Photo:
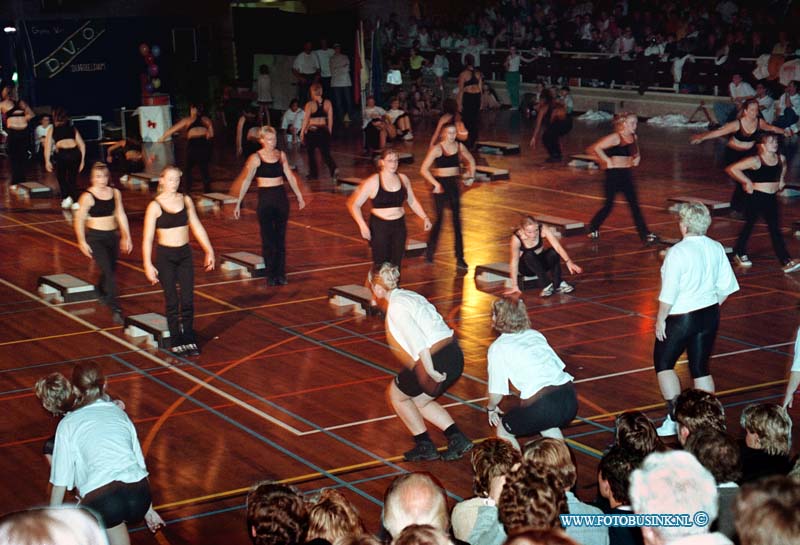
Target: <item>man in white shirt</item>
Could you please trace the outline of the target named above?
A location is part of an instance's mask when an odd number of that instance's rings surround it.
[[[314,55],[317,57],[321,78],[321,82],[323,86],[323,96],[328,97],[330,96],[331,88],[331,77],[330,60],[335,53],[334,49],[328,47],[327,39],[323,38],[320,41],[320,48],[314,51]]]
[[[756,93],[752,86],[743,80],[742,76],[738,73],[734,73],[729,87],[730,102],[718,102],[714,104],[714,112],[718,123],[722,125],[730,121],[735,117],[741,106],[747,99],[754,98]]]
[[[353,106],[353,96],[352,83],[350,73],[350,61],[348,56],[342,53],[341,49],[341,45],[337,43],[333,47],[334,53],[330,60],[331,86],[331,91],[334,110],[334,126],[335,130],[341,129],[345,114],[352,118]]]
[[[756,87],[756,98],[759,105],[759,109],[764,120],[768,123],[772,125],[775,117],[775,101],[769,94],[764,84],[759,82]]]
[[[797,135],[800,117],[800,93],[798,93],[798,87],[800,84],[796,81],[790,81],[784,92],[776,104],[776,111],[775,126],[783,128],[789,128],[793,133]]]
[[[468,39],[468,45],[462,48],[462,63],[463,65],[466,55],[471,54],[474,59],[474,67],[479,69],[480,65],[480,60],[481,52],[485,49],[482,44],[480,44],[476,38],[473,37]]]
[[[316,55],[312,53],[312,43],[309,41],[304,44],[304,50],[294,59],[292,71],[297,80],[298,96],[299,101],[303,106],[309,99],[309,88],[315,81],[320,71],[319,61]]]
[[[681,391],[680,381],[673,368],[685,349],[688,356],[688,366],[696,389],[714,393],[714,382],[709,369],[709,361],[719,325],[720,307],[731,293],[738,291],[739,287],[722,245],[704,235],[711,223],[710,213],[703,203],[693,202],[681,205],[679,212],[679,226],[683,239],[667,252],[661,271],[662,283],[655,326],[654,364],[661,393],[667,404],[668,414],[658,433],[663,436],[675,435],[677,426],[672,416],[675,401]]]

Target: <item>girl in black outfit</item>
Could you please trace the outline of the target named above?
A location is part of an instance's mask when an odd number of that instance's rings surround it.
[[[181,120],[165,132],[158,142],[164,142],[173,134],[182,130],[186,130],[186,136],[187,140],[185,165],[186,183],[186,192],[191,193],[193,181],[192,177],[194,166],[199,167],[203,178],[203,192],[210,191],[211,180],[209,170],[209,165],[212,148],[210,141],[214,136],[214,129],[210,119],[204,115],[203,105],[191,104],[189,116]]]
[[[456,263],[457,268],[467,271],[468,265],[464,259],[463,239],[462,235],[460,213],[460,202],[461,164],[462,160],[469,165],[467,176],[464,180],[465,185],[470,186],[474,180],[475,170],[475,161],[470,153],[457,139],[457,129],[455,124],[446,124],[440,133],[441,140],[439,145],[430,148],[420,170],[421,175],[433,186],[437,217],[430,234],[426,254],[426,260],[432,263],[441,227],[445,206],[450,208],[452,217],[455,243]]]
[[[604,205],[591,220],[589,228],[589,238],[599,238],[599,228],[613,209],[616,192],[622,192],[629,204],[639,236],[645,242],[653,242],[657,240],[657,236],[649,231],[646,224],[639,206],[637,194],[633,182],[632,169],[638,166],[641,160],[636,133],[638,122],[637,115],[629,113],[623,113],[616,116],[614,122],[615,132],[600,139],[589,148],[588,152],[598,157],[600,166],[606,170],[605,189],[605,201]]]
[[[265,126],[260,129],[260,137],[261,149],[250,155],[240,176],[241,184],[234,213],[234,218],[239,219],[241,203],[253,179],[256,178],[258,189],[258,205],[257,212],[262,243],[262,250],[266,271],[267,284],[271,286],[288,284],[285,270],[286,254],[285,242],[287,225],[289,216],[289,204],[285,187],[284,178],[288,181],[298,200],[298,208],[303,210],[305,203],[285,153],[276,149],[277,133],[272,127]],[[238,178],[234,186],[239,184]]]
[[[190,229],[205,252],[204,265],[206,271],[214,270],[215,256],[209,238],[197,215],[191,197],[178,192],[181,172],[176,166],[168,166],[162,170],[159,180],[159,194],[147,207],[144,220],[142,250],[145,274],[151,285],[160,282],[164,291],[166,306],[166,317],[170,334],[171,351],[177,355],[195,356],[200,354],[193,327],[194,310],[193,305],[194,272],[189,235]],[[157,234],[158,248],[155,268],[152,261],[153,242]]]
[[[309,179],[316,179],[319,175],[314,151],[319,148],[332,177],[335,182],[338,173],[336,164],[330,154],[330,138],[333,127],[333,109],[330,101],[323,98],[321,83],[315,83],[310,88],[310,94],[311,100],[305,104],[303,125],[300,134],[301,143],[305,140],[307,149],[309,165]]]
[[[236,140],[236,146],[237,156],[247,159],[261,148],[258,118],[259,110],[257,107],[250,105],[244,110],[237,123]]]
[[[784,272],[789,273],[800,270],[800,263],[791,259],[780,229],[777,193],[785,187],[786,160],[784,156],[777,153],[779,145],[777,136],[773,134],[763,134],[758,145],[758,154],[730,165],[726,170],[729,176],[741,184],[745,197],[746,221],[734,247],[734,261],[742,267],[750,267],[753,263],[748,259],[746,247],[756,221],[763,216],[768,228],[774,251],[782,265]]]
[[[120,172],[124,175],[128,175],[132,173],[144,171],[146,167],[153,160],[147,161],[141,142],[129,138],[115,142],[109,146],[106,152],[106,162],[111,165],[114,170]]]
[[[474,68],[474,58],[471,54],[467,54],[464,61],[465,66],[458,79],[458,92],[457,99],[459,110],[462,114],[462,118],[465,126],[469,134],[466,143],[468,149],[473,149],[478,138],[480,109],[483,80],[481,72]]]
[[[24,101],[18,100],[16,93],[16,89],[12,84],[3,88],[0,104],[0,114],[3,118],[3,125],[7,135],[7,149],[11,170],[11,182],[13,186],[26,182],[25,169],[29,157],[31,138],[28,122],[36,116],[31,109]]]
[[[537,109],[538,113],[534,132],[530,142],[531,149],[535,149],[539,134],[542,134],[542,141],[549,155],[547,162],[559,162],[562,158],[562,151],[560,143],[560,138],[568,133],[572,128],[572,121],[567,112],[565,105],[555,98],[553,90],[545,88]]]
[[[56,164],[56,175],[59,185],[62,198],[62,208],[78,209],[77,173],[83,170],[85,155],[85,144],[79,132],[71,125],[70,120],[63,108],[55,108],[52,113],[53,124],[46,133],[44,150],[54,149],[54,157]],[[44,154],[46,170],[52,173],[53,167],[49,153]]]

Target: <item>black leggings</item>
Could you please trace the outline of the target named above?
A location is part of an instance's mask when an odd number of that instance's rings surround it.
[[[542,140],[550,158],[559,159],[562,157],[562,151],[560,143],[560,138],[568,133],[572,128],[572,119],[568,117],[563,120],[553,121],[547,126],[542,135]]]
[[[472,149],[478,139],[480,110],[481,93],[469,93],[465,92],[462,96],[462,120],[469,134],[466,144],[467,148]]]
[[[444,211],[445,207],[449,207],[451,211],[453,225],[456,259],[463,259],[464,255],[463,246],[463,241],[460,212],[460,176],[451,176],[449,177],[439,177],[435,178],[441,183],[443,189],[443,193],[433,194],[434,198],[436,210],[436,219],[431,230],[429,238],[427,251],[428,255],[433,255],[437,245],[443,220]]]
[[[605,202],[603,206],[591,220],[589,230],[593,232],[598,230],[611,212],[614,206],[614,200],[618,192],[622,192],[629,204],[634,221],[640,238],[645,239],[649,232],[641,211],[638,201],[638,197],[635,188],[631,171],[629,168],[616,168],[606,170],[605,189]]]
[[[763,217],[767,225],[774,252],[783,265],[791,260],[784,239],[780,230],[778,200],[777,195],[755,190],[751,195],[745,194],[745,205],[746,221],[735,244],[734,251],[735,255],[745,255],[747,251],[747,244],[755,224],[759,217]]]
[[[394,220],[384,220],[371,213],[369,228],[370,226],[371,238],[370,244],[372,252],[373,263],[379,266],[386,262],[393,264],[399,268],[405,251],[407,232],[406,228],[405,217],[401,217]]]
[[[569,424],[576,416],[578,407],[576,391],[571,381],[563,385],[557,386],[542,395],[532,403],[509,410],[502,418],[503,427],[510,433],[516,436],[529,436],[551,428],[562,428]]]
[[[381,130],[376,126],[376,122],[371,122],[364,128],[365,140],[365,145],[368,150],[378,150],[381,148],[380,141],[380,134]]]
[[[257,213],[260,229],[262,245],[262,253],[264,260],[267,279],[279,279],[285,277],[286,250],[285,245],[286,232],[289,215],[289,203],[284,185],[270,187],[263,187],[258,189],[258,202]]]
[[[28,128],[19,130],[7,128],[7,149],[11,170],[11,183],[16,185],[26,182],[25,173],[30,145],[30,134]]]
[[[319,148],[323,159],[329,170],[332,177],[337,167],[330,153],[330,135],[326,127],[321,127],[314,130],[310,130],[306,132],[305,139],[305,143],[307,150],[308,158],[309,178],[316,178],[318,175],[318,169],[315,154],[315,150]]]
[[[171,341],[171,346],[174,347],[195,342],[193,327],[193,318],[194,314],[193,303],[194,273],[191,247],[188,243],[179,247],[170,247],[158,245],[156,260],[156,266],[160,283],[164,292],[166,307],[166,315]],[[180,285],[180,294],[177,292]]]
[[[77,202],[78,198],[77,181],[77,176],[82,156],[79,149],[77,147],[57,150],[54,157],[55,163],[56,176],[58,181],[62,198],[70,197],[73,201]]]
[[[92,256],[101,271],[97,286],[99,299],[105,304],[109,305],[115,312],[119,311],[118,295],[115,277],[116,265],[119,254],[119,242],[117,230],[105,230],[86,229],[86,240],[92,251]]]
[[[734,189],[731,196],[730,205],[732,210],[743,214],[746,213],[746,199],[747,195],[742,186],[737,180],[731,178],[734,184]],[[733,164],[753,155],[757,154],[757,145],[747,150],[738,150],[728,146],[725,148],[724,157],[724,161],[726,166]]]
[[[709,366],[709,361],[719,325],[720,312],[718,303],[710,306],[687,313],[668,316],[666,320],[666,341],[656,340],[654,348],[654,364],[656,373],[673,369],[683,350],[687,351],[690,373],[694,380],[710,375]]]
[[[195,166],[199,166],[203,181],[203,191],[206,192],[210,191],[211,178],[209,172],[209,167],[211,151],[211,143],[206,137],[196,137],[188,139],[186,150],[185,174],[186,194],[191,193],[193,182],[193,171]]]
[[[427,374],[422,363],[418,361],[413,369],[406,368],[396,376],[395,383],[400,391],[410,397],[415,397],[424,393],[434,398],[438,398],[448,390],[462,375],[464,366],[464,356],[457,339],[453,338],[451,343],[443,347],[431,356],[432,362],[435,370],[447,375],[444,381],[437,383]]]
[[[109,529],[124,523],[135,523],[143,520],[152,503],[151,494],[148,479],[145,478],[135,483],[125,483],[118,481],[114,481],[91,492],[84,497],[80,505],[91,510],[99,516],[105,528]]]
[[[519,261],[519,272],[526,276],[536,275],[539,280],[540,286],[545,287],[552,282],[554,288],[559,288],[561,281],[561,275],[560,256],[553,248],[549,248],[538,254],[532,251],[524,251]]]

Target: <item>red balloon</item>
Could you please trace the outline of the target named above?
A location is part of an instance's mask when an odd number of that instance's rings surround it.
[[[142,43],[139,47],[139,51],[140,53],[143,57],[147,57],[150,53],[150,48],[146,43]]]
[[[154,64],[150,64],[149,67],[149,76],[154,77],[158,76],[159,71],[158,66]]]
[[[155,58],[150,54],[149,54],[145,56],[145,60],[148,65],[154,65],[155,61]]]

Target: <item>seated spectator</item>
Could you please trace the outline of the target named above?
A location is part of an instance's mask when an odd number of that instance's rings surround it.
[[[497,95],[493,88],[489,84],[488,82],[484,81],[482,88],[480,110],[497,110],[501,108],[501,104]]]
[[[718,124],[722,125],[735,119],[743,104],[747,100],[755,97],[756,93],[750,84],[744,81],[740,73],[734,73],[729,87],[729,92],[730,102],[716,102],[713,107],[715,116]]]
[[[543,472],[532,463],[524,462],[509,474],[503,487],[498,504],[499,519],[506,534],[512,533],[526,528],[545,529],[561,529],[559,515],[567,512],[566,497],[555,474],[548,472]]]
[[[734,513],[740,545],[783,545],[796,544],[800,535],[800,485],[797,480],[779,476],[773,476],[743,486],[737,498]]]
[[[391,545],[452,545],[451,541],[445,532],[430,525],[423,525],[413,524],[408,526],[392,541]]]
[[[93,515],[88,511],[81,508],[64,506],[56,508],[39,508],[7,514],[0,519],[0,543],[8,545],[107,545],[108,541],[105,533]]]
[[[281,130],[285,131],[286,135],[287,143],[292,144],[299,144],[300,142],[299,134],[303,124],[304,116],[304,110],[299,107],[299,103],[297,99],[292,99],[289,106],[289,109],[284,112],[281,123]]]
[[[655,428],[649,418],[640,411],[628,411],[617,416],[615,424],[615,445],[632,455],[642,460],[652,452],[662,452],[668,450],[657,434]]]
[[[530,529],[517,532],[509,536],[504,545],[580,545],[568,537],[562,530],[554,529]]]
[[[646,526],[642,528],[645,545],[732,545],[731,541],[722,534],[709,532],[710,525],[717,516],[717,488],[713,477],[689,452],[671,451],[664,453],[653,453],[646,458],[641,468],[634,471],[631,477],[630,495],[633,512],[643,514],[683,514],[696,523],[685,526]],[[698,520],[693,518],[698,511],[708,514],[707,524],[697,524]]]
[[[308,514],[306,506],[300,492],[293,487],[275,483],[263,482],[255,485],[248,494],[246,502],[247,529],[253,545],[298,545],[304,542],[308,526]]]
[[[396,134],[394,126],[387,122],[387,112],[382,108],[376,105],[374,96],[368,96],[366,100],[366,106],[364,110],[363,121],[362,127],[365,134],[365,147],[372,152],[377,152],[383,150],[386,146],[387,139],[393,138]]]
[[[686,389],[674,400],[674,417],[679,443],[684,446],[691,433],[705,429],[714,429],[725,432],[726,428],[724,409],[718,398],[712,393],[696,389]]]
[[[598,485],[601,496],[607,500],[609,507],[602,510],[607,514],[631,514],[631,510],[629,492],[630,476],[642,460],[618,446],[614,446],[603,456],[598,467]],[[610,545],[642,545],[643,541],[641,529],[637,527],[609,527],[608,532]]]
[[[775,101],[769,93],[764,83],[760,82],[756,85],[756,98],[758,102],[760,113],[766,123],[773,124],[775,116]]]
[[[798,130],[800,117],[800,93],[797,91],[800,86],[800,82],[795,81],[791,81],[786,87],[785,91],[775,105],[776,109],[776,117],[774,121],[774,125],[782,128],[789,128],[793,134],[797,134]]]
[[[308,508],[308,529],[306,537],[306,543],[316,545],[331,545],[341,538],[363,534],[366,530],[354,506],[339,492],[333,489],[325,489],[320,493],[319,498]]]
[[[411,81],[418,85],[421,83],[422,71],[423,66],[426,62],[425,58],[421,56],[416,48],[411,48],[409,56],[409,64]]]
[[[396,135],[407,141],[413,140],[413,135],[410,118],[406,112],[400,108],[400,102],[398,98],[393,98],[390,103],[390,110],[386,114],[390,123],[394,126]]]
[[[712,473],[717,483],[718,501],[718,518],[711,527],[733,540],[736,532],[734,525],[733,511],[734,501],[739,490],[737,483],[741,477],[741,455],[739,445],[729,434],[713,429],[699,431],[691,435],[685,445],[685,449],[696,457],[699,462]]]
[[[752,481],[770,475],[786,475],[792,468],[793,463],[790,457],[792,422],[785,410],[779,404],[763,403],[746,406],[741,416],[741,426],[746,433],[745,442],[741,452],[742,460],[742,483]]]
[[[447,502],[444,490],[430,473],[415,472],[402,475],[394,480],[385,493],[384,502],[383,524],[391,537],[396,539],[406,527],[413,525],[429,525],[444,532],[448,532],[450,525],[447,508]]]

